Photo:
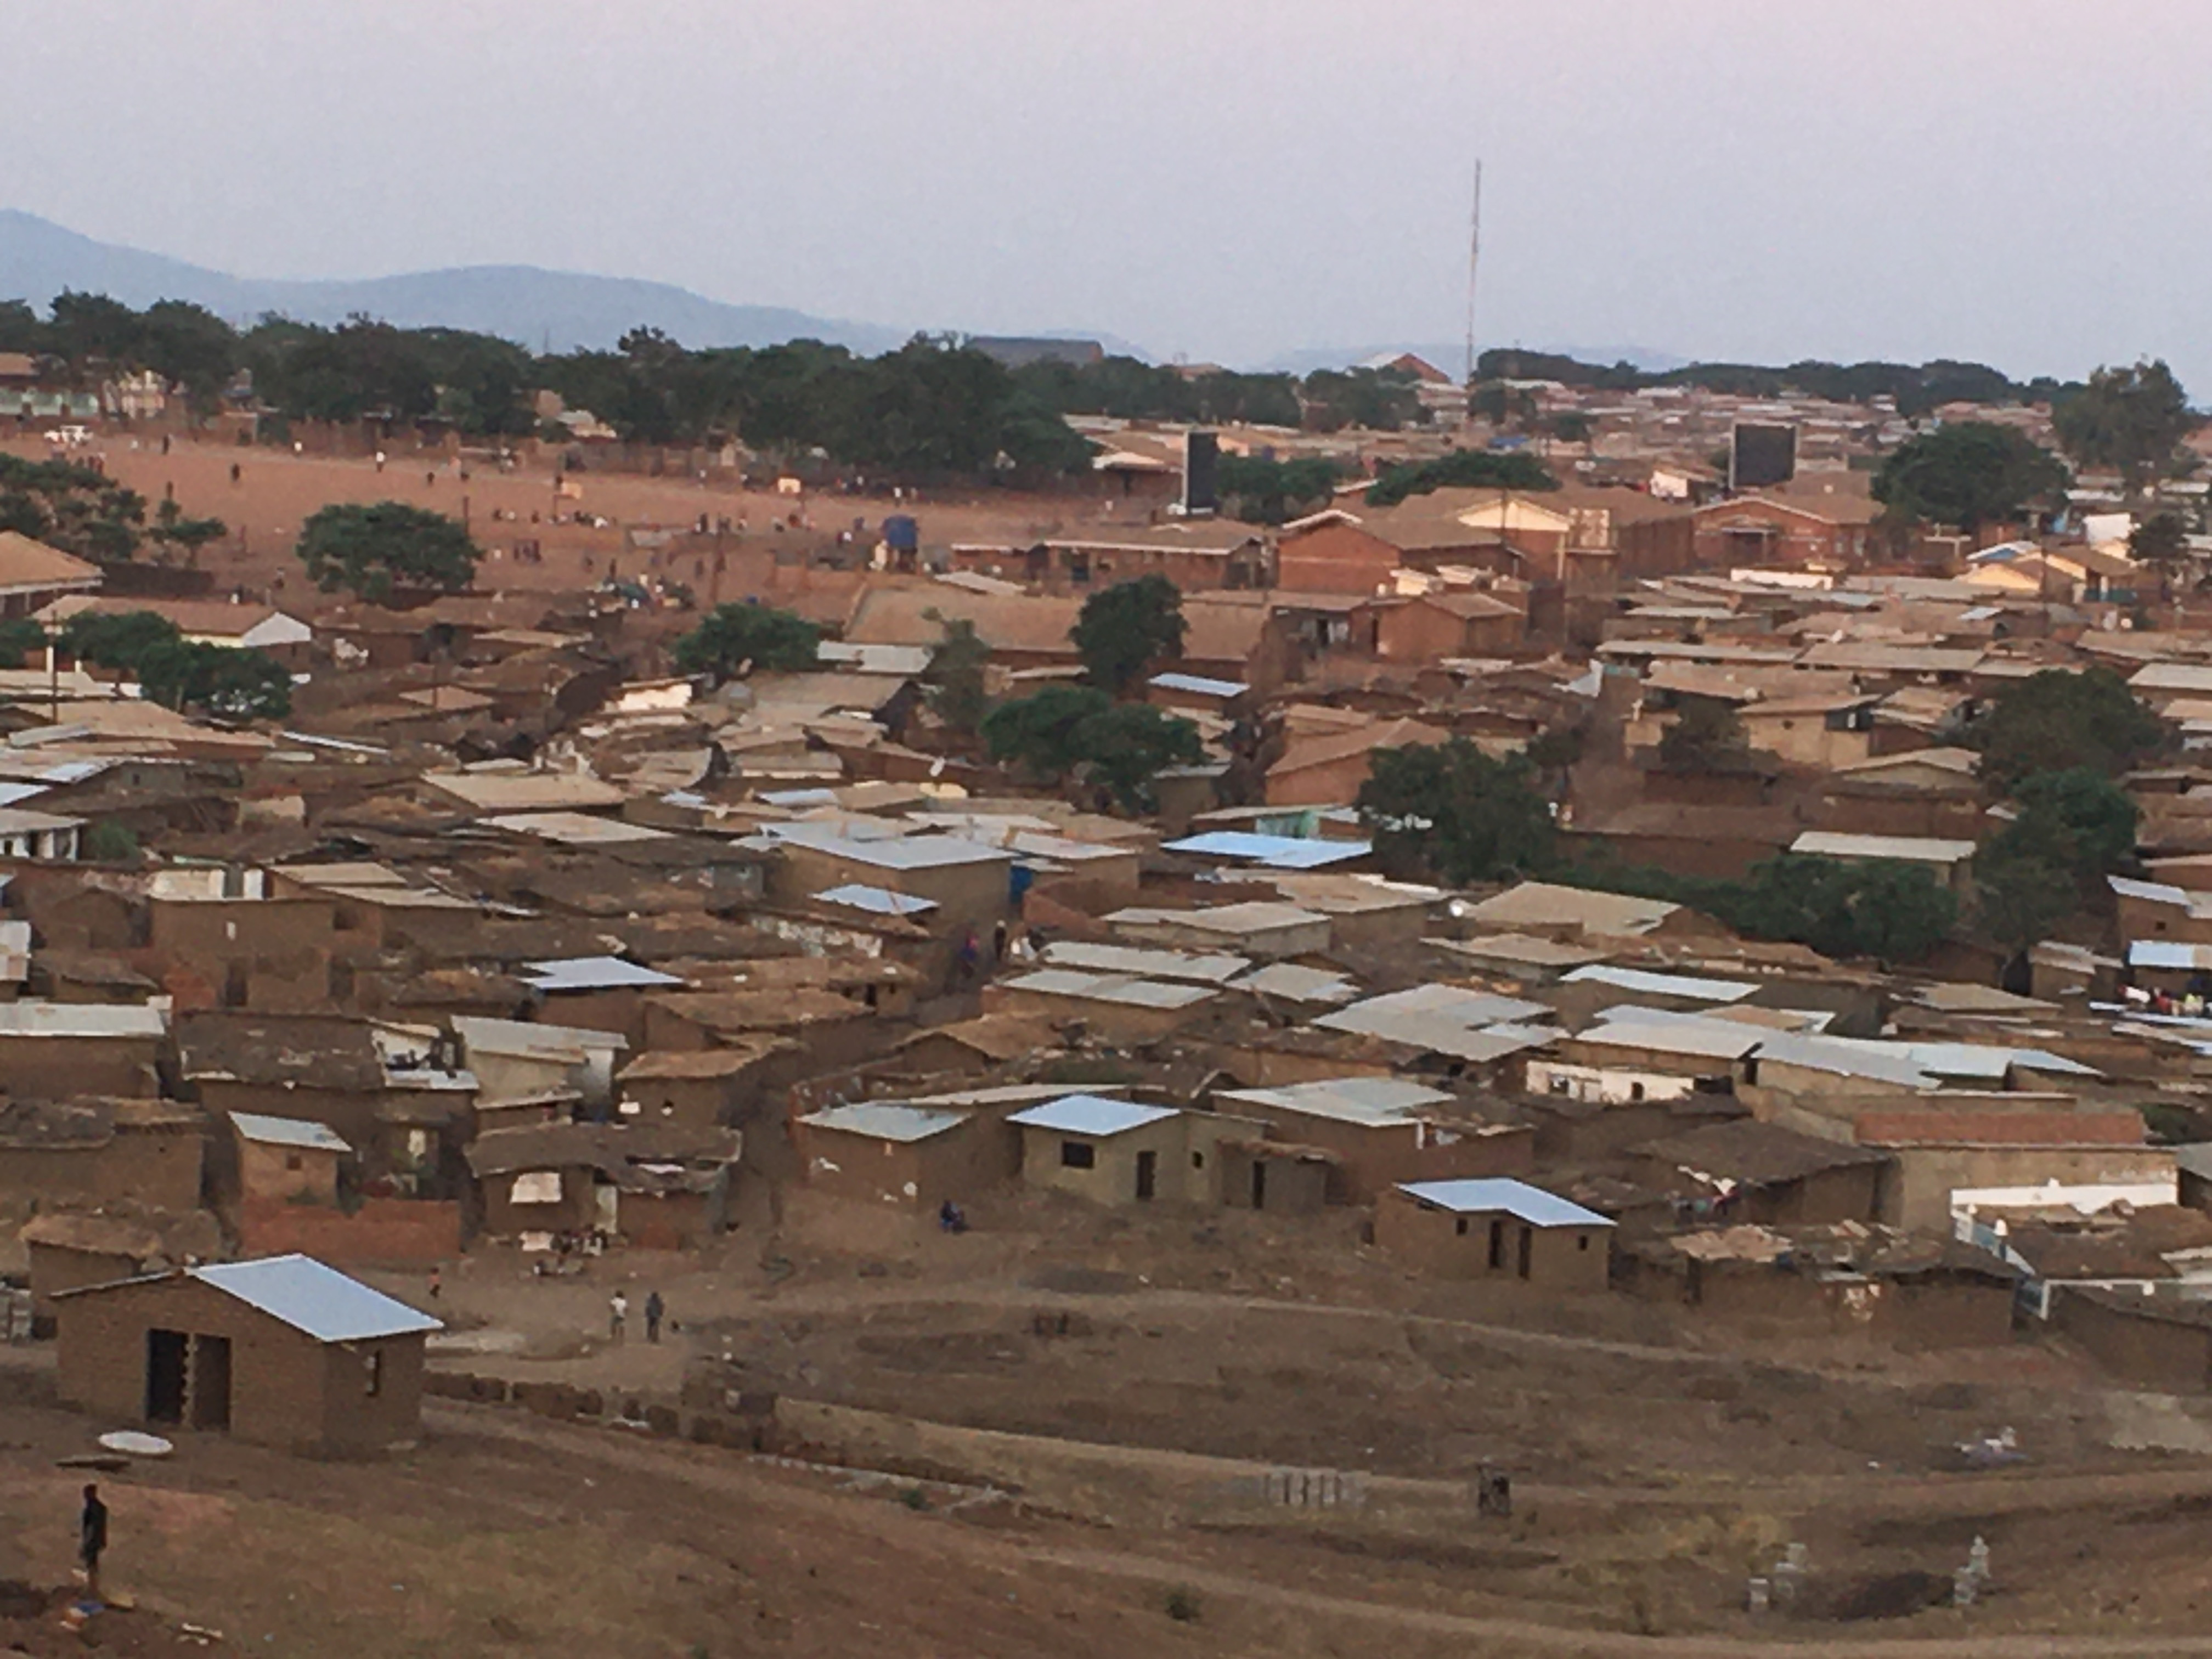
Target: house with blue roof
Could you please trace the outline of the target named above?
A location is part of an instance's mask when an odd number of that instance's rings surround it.
[[[1546,1189],[1515,1179],[1485,1178],[1401,1183],[1382,1194],[1376,1204],[1374,1237],[1377,1247],[1418,1273],[1441,1279],[1514,1284],[1578,1294],[1607,1290],[1613,1221]]]

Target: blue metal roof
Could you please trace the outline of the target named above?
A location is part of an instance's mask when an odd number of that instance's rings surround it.
[[[248,1261],[188,1268],[187,1274],[322,1342],[347,1342],[443,1329],[442,1322],[309,1257],[297,1254]]]
[[[552,991],[680,987],[687,982],[680,978],[611,956],[603,956],[526,963],[529,985],[537,990]]]
[[[1166,672],[1152,676],[1149,684],[1163,689],[1226,698],[1237,696],[1249,689],[1243,683],[1178,672]]]
[[[879,888],[856,884],[837,886],[812,895],[817,901],[877,914],[900,916],[918,914],[939,908],[935,902]]]
[[[1243,861],[1273,868],[1309,869],[1364,857],[1373,849],[1370,842],[1326,840],[1269,836],[1242,831],[1216,830],[1164,844],[1161,850]]]
[[[1548,1191],[1510,1178],[1450,1180],[1401,1184],[1397,1189],[1426,1204],[1457,1213],[1502,1212],[1534,1226],[1613,1226],[1611,1220]]]
[[[1013,1115],[1006,1121],[1023,1127],[1099,1138],[1110,1137],[1177,1115],[1172,1109],[1144,1106],[1124,1101],[1077,1093]]]
[[[231,1121],[243,1139],[258,1143],[295,1146],[313,1150],[346,1153],[352,1150],[348,1143],[322,1123],[234,1111],[230,1114]]]

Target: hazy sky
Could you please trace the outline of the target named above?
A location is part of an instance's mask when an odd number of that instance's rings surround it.
[[[1461,337],[1471,163],[1486,163],[1481,342],[1633,345],[1708,357],[1975,356],[2024,374],[2160,353],[2212,397],[2212,345],[2199,325],[2212,252],[2210,5],[2201,0],[0,0],[9,120],[0,200],[100,236],[254,276],[369,276],[450,264],[518,262],[671,280],[713,296],[906,326],[1109,330],[1159,354],[1248,363],[1302,347]]]

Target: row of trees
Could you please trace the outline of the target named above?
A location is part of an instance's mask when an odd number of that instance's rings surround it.
[[[281,719],[291,711],[291,681],[289,672],[265,652],[186,641],[173,622],[150,611],[115,614],[85,611],[70,617],[59,632],[60,648],[81,661],[134,673],[148,699],[177,710],[198,710],[225,720]]]
[[[90,468],[60,461],[34,461],[0,453],[0,532],[13,531],[76,556],[103,562],[126,562],[144,550],[186,557],[228,532],[220,519],[187,517],[173,499],[164,499],[149,516],[145,498]]]
[[[1478,361],[1477,380],[1551,380],[1572,386],[1597,390],[1631,391],[1667,386],[1695,387],[1737,397],[1772,398],[1793,392],[1841,402],[1866,402],[1888,396],[1906,418],[1917,418],[1947,403],[1991,404],[2057,402],[2079,386],[2044,376],[2021,383],[1984,364],[1937,359],[1917,366],[1875,361],[1845,365],[1810,359],[1782,367],[1701,362],[1662,370],[1647,370],[1624,361],[1606,366],[1583,362],[1567,356],[1507,348],[1486,351]]]

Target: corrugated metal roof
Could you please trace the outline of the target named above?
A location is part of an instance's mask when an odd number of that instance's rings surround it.
[[[1766,1033],[1759,1028],[1692,1019],[1649,1021],[1628,1018],[1605,1021],[1579,1034],[1572,1041],[1586,1044],[1716,1059],[1739,1059],[1760,1046]]]
[[[1065,940],[1048,945],[1042,956],[1049,966],[1093,972],[1128,975],[1218,986],[1233,979],[1253,966],[1248,958],[1230,954],[1199,954]]]
[[[1850,859],[1884,860],[1952,865],[1971,857],[1977,848],[1974,842],[1940,838],[1846,834],[1809,830],[1800,834],[1789,849],[1794,854]]]
[[[1382,1127],[1418,1121],[1426,1115],[1422,1109],[1449,1103],[1451,1095],[1409,1080],[1388,1077],[1350,1076],[1267,1088],[1218,1091],[1217,1098],[1251,1107],[1291,1111],[1370,1127]]]
[[[857,909],[872,914],[901,916],[915,915],[938,908],[936,902],[863,884],[849,884],[819,891],[811,896],[817,902]]]
[[[1561,976],[1567,982],[1599,982],[1627,991],[1721,1003],[1735,1003],[1753,994],[1759,988],[1755,984],[1662,973],[1594,963],[1576,969]]]
[[[2212,969],[2212,945],[2160,939],[2146,939],[2131,942],[2128,947],[2127,961],[2129,967],[2169,970],[2188,970]]]
[[[83,1004],[20,1000],[0,1004],[0,1036],[61,1037],[161,1037],[167,1030],[166,1015],[161,1008],[135,1005]]]
[[[683,979],[612,956],[603,956],[526,963],[526,983],[535,989],[550,992],[640,988],[672,988],[687,984]]]
[[[210,1265],[187,1269],[189,1275],[322,1342],[347,1342],[443,1329],[442,1322],[309,1257],[297,1254],[242,1261]]]
[[[1371,843],[1365,841],[1340,841],[1267,836],[1241,831],[1215,830],[1162,844],[1164,851],[1229,860],[1273,868],[1309,869],[1356,860],[1372,852]]]
[[[761,834],[775,841],[799,844],[826,855],[883,869],[911,870],[1012,860],[1009,854],[959,836],[941,835],[893,836],[863,840],[842,833],[835,825],[800,823],[762,825]]]
[[[1216,994],[1204,985],[1168,983],[1156,981],[1069,969],[1047,969],[1005,982],[1009,990],[1169,1009],[1185,1007]]]
[[[864,1103],[834,1106],[798,1119],[802,1125],[902,1144],[924,1140],[965,1123],[972,1115],[963,1111],[932,1110],[903,1104]]]
[[[1161,689],[1227,698],[1241,695],[1249,688],[1242,683],[1176,672],[1169,672],[1152,676],[1150,684]]]
[[[1367,1035],[1388,1035],[1385,1028],[1400,1024],[1407,1015],[1425,1016],[1467,1030],[1502,1022],[1541,1018],[1552,1012],[1546,1005],[1449,985],[1430,984],[1371,998],[1316,1019],[1313,1024],[1324,1029]]]
[[[1614,1222],[1557,1194],[1513,1179],[1492,1178],[1401,1183],[1397,1189],[1423,1203],[1456,1213],[1502,1212],[1533,1226],[1613,1227]]]
[[[1097,1138],[1110,1137],[1179,1115],[1174,1109],[1077,1093],[1012,1115],[1007,1121],[1021,1127]]]
[[[242,1139],[262,1144],[289,1146],[319,1151],[350,1153],[350,1145],[323,1124],[261,1115],[232,1111],[230,1120]]]
[[[1335,1005],[1348,1002],[1358,995],[1357,983],[1344,975],[1288,963],[1274,963],[1231,981],[1231,988],[1293,1001]]]

